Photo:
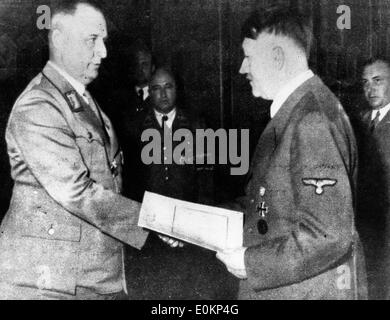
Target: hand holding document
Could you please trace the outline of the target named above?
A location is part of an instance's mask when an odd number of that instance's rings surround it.
[[[149,192],[145,192],[138,223],[139,226],[164,234],[170,237],[178,239],[215,251],[223,251],[233,249],[241,248],[243,243],[243,213],[210,206],[202,205],[166,197]]]
[[[245,252],[247,248],[243,247],[241,248],[240,248],[229,250],[222,252],[217,252],[216,256],[220,261],[224,263],[228,271],[234,275],[235,276],[241,279],[245,279],[247,278],[247,274],[245,266]]]

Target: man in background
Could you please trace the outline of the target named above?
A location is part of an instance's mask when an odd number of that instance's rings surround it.
[[[154,64],[152,53],[148,47],[142,42],[138,40],[133,47],[132,60],[134,73],[130,75],[133,79],[134,91],[138,98],[138,103],[134,106],[136,106],[136,112],[141,111],[147,107],[147,105],[149,94],[149,83],[151,79],[151,76],[155,69],[155,62]]]
[[[180,164],[176,162],[170,154],[182,141],[172,141],[172,151],[167,148],[168,142],[163,140],[166,133],[173,135],[177,130],[186,129],[195,138],[195,130],[204,128],[202,121],[183,107],[178,99],[177,82],[172,72],[167,68],[158,68],[152,76],[149,87],[149,92],[151,107],[138,115],[130,125],[134,132],[134,140],[139,141],[139,148],[133,152],[140,158],[143,149],[150,141],[141,141],[142,132],[153,129],[161,136],[161,163],[143,164],[138,168],[132,168],[136,173],[142,172],[142,180],[135,183],[140,189],[138,193],[141,198],[145,190],[177,199],[194,202],[208,202],[212,199],[212,195],[205,192],[212,182],[212,171],[207,170],[205,166],[197,165],[194,158],[192,164],[188,163],[190,159],[185,158],[183,153]],[[226,299],[234,297],[233,286],[229,288],[229,276],[215,256],[213,252],[187,243],[181,248],[172,248],[153,233],[151,233],[142,251],[134,254],[129,250],[130,260],[129,265],[131,269],[130,276],[138,285],[138,290],[133,296],[143,299]],[[134,255],[138,258],[138,266],[134,261]],[[172,162],[168,163],[168,157],[172,157]],[[130,177],[132,182],[136,181],[134,177]]]
[[[375,299],[390,298],[389,290],[390,278],[389,265],[390,235],[389,231],[390,221],[389,217],[390,211],[390,142],[390,61],[383,57],[375,57],[368,60],[363,66],[362,81],[364,95],[370,109],[361,115],[360,138],[358,212],[358,229],[362,237],[367,259],[368,275],[370,294],[370,298]]]
[[[116,131],[124,154],[123,177],[123,194],[134,199],[143,199],[137,191],[139,189],[136,184],[132,179],[140,180],[137,174],[134,177],[134,168],[140,166],[140,161],[134,152],[137,145],[137,141],[135,141],[132,132],[131,124],[139,113],[147,110],[150,104],[149,91],[149,82],[155,67],[152,54],[150,50],[142,41],[138,40],[133,44],[129,58],[131,67],[129,71],[130,87],[116,89],[113,102],[114,105],[111,114],[111,118]],[[132,178],[129,174],[133,173]]]

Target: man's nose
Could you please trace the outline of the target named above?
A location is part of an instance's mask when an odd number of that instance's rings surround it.
[[[370,97],[375,91],[374,86],[371,84],[368,85],[366,91],[367,89],[367,93]]]
[[[102,59],[106,58],[107,56],[107,49],[105,44],[103,40],[102,40],[98,42],[95,48],[95,54]]]
[[[247,59],[245,58],[242,63],[239,71],[240,74],[247,74],[248,72],[248,66]]]

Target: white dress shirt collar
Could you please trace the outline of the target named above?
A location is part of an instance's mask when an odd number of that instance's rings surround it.
[[[292,93],[300,86],[306,81],[314,76],[314,74],[310,69],[300,74],[287,83],[287,84],[280,89],[272,103],[270,113],[271,118],[273,118]]]
[[[135,90],[137,95],[138,95],[140,89],[144,90],[143,91],[143,100],[145,101],[149,96],[149,86],[142,87],[142,88],[138,86],[135,86]]]
[[[165,114],[161,113],[154,109],[154,112],[157,120],[160,126],[162,127],[162,118],[163,116],[167,116],[168,117],[168,121],[167,119],[166,123],[169,128],[172,128],[172,125],[176,115],[176,108],[175,108],[172,110],[167,114]]]
[[[383,120],[383,119],[389,111],[390,109],[390,103],[383,107],[382,108],[377,110],[373,110],[371,114],[371,120],[375,120],[374,119],[378,111],[380,112],[379,121],[379,122]]]
[[[58,72],[61,76],[65,78],[82,98],[88,103],[88,100],[84,94],[86,89],[85,85],[82,84],[82,83],[75,79],[71,76],[65,71],[55,64],[54,62],[50,61],[47,63]]]

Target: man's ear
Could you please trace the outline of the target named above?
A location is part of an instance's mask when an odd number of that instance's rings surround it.
[[[250,29],[250,30],[252,38],[255,39],[257,38],[258,34],[257,29],[253,27]]]
[[[52,44],[54,48],[59,49],[61,49],[63,42],[63,36],[62,32],[58,29],[54,29],[52,32],[51,37]]]
[[[273,61],[275,65],[277,70],[281,70],[283,67],[285,63],[285,54],[283,48],[279,46],[277,46],[273,48]]]

